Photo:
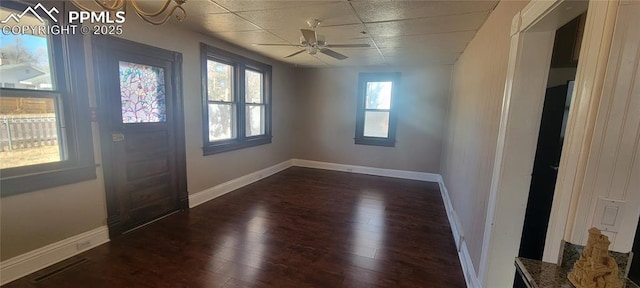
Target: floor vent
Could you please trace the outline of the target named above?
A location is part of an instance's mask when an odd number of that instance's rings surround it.
[[[72,258],[53,265],[37,272],[36,271],[28,281],[32,284],[37,284],[42,282],[52,277],[62,273],[84,263],[90,260],[86,257],[75,257],[77,258]]]

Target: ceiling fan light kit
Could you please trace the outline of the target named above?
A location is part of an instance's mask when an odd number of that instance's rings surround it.
[[[305,52],[311,55],[315,55],[319,52],[323,54],[338,60],[343,60],[349,57],[328,48],[367,48],[372,47],[368,44],[327,44],[326,39],[324,35],[317,34],[316,28],[317,28],[321,21],[317,19],[311,19],[307,21],[307,23],[310,29],[300,29],[302,36],[300,36],[300,44],[253,44],[259,46],[279,46],[298,47],[303,49],[284,57],[289,58]]]

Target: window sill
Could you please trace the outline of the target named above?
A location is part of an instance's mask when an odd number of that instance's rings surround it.
[[[96,168],[94,164],[90,166],[79,166],[57,170],[38,173],[20,176],[1,178],[0,185],[1,196],[4,197],[13,195],[56,187],[94,179],[96,179]]]
[[[262,136],[250,138],[246,138],[245,140],[237,140],[227,141],[216,143],[211,143],[203,149],[203,155],[210,155],[232,151],[252,147],[268,144],[272,143],[272,137],[269,135],[265,136]]]
[[[355,138],[354,141],[355,144],[360,145],[380,146],[385,147],[395,147],[395,140],[391,139],[383,138]]]

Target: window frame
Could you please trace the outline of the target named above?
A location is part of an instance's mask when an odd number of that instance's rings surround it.
[[[85,62],[84,43],[82,35],[50,35],[50,43],[52,68],[55,90],[37,90],[10,88],[4,87],[0,89],[1,96],[32,98],[55,98],[57,120],[60,140],[58,145],[64,145],[67,149],[61,149],[61,161],[0,169],[0,196],[2,197],[60,186],[97,178],[92,136]],[[60,11],[58,21],[59,25],[67,25],[65,14],[76,6],[64,1],[48,1],[44,2],[3,0],[0,5],[9,9],[21,11],[40,2],[48,8],[55,7]]]
[[[202,132],[203,140],[203,155],[209,155],[272,143],[271,103],[272,95],[272,67],[267,64],[251,59],[202,43],[201,44],[201,63],[203,114],[203,128]],[[210,60],[220,63],[231,65],[234,69],[233,78],[233,102],[235,106],[235,118],[232,125],[236,132],[236,138],[214,141],[209,141],[209,111],[208,106],[210,102],[218,102],[208,100],[208,80],[207,61]],[[265,108],[265,114],[264,121],[265,133],[260,135],[250,136],[246,136],[246,106],[247,108],[245,88],[246,80],[245,71],[247,70],[262,73],[263,104],[253,104],[249,103],[249,105],[263,105]]]
[[[395,147],[396,140],[397,110],[401,73],[397,72],[391,72],[371,73],[359,72],[357,106],[356,117],[356,125],[354,143],[358,145],[367,145],[389,147]],[[366,86],[368,82],[392,82],[390,110],[388,108],[389,118],[389,124],[387,137],[373,137],[364,135],[365,117],[365,112],[369,110],[378,111],[381,109],[366,109]],[[386,111],[388,109],[382,109]]]

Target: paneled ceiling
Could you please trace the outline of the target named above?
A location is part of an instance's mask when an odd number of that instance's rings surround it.
[[[190,29],[214,36],[272,58],[297,65],[317,67],[330,66],[361,66],[423,64],[453,64],[499,1],[480,0],[470,1],[432,1],[426,0],[406,1],[372,0],[310,1],[234,0],[189,0],[183,5],[188,15],[187,20],[176,25],[184,25]],[[320,53],[313,55],[302,53],[289,58],[284,57],[302,49],[297,47],[257,46],[252,44],[259,43],[286,44],[300,44],[300,28],[309,28],[306,22],[310,19],[319,19],[321,22],[317,29],[317,33],[325,36],[327,44],[370,44],[371,48],[330,48],[349,57],[344,60],[337,60]]]

